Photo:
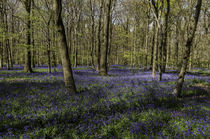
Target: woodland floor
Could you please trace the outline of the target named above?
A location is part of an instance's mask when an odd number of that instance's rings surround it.
[[[93,137],[100,138],[105,138],[114,137],[119,138],[126,137],[130,138],[143,137],[170,137],[179,138],[183,136],[205,138],[209,137],[210,125],[210,121],[209,117],[210,111],[210,103],[209,99],[210,91],[210,70],[197,70],[192,73],[188,73],[184,84],[182,98],[177,99],[171,95],[176,83],[177,72],[169,71],[163,75],[163,81],[159,82],[151,77],[151,71],[142,71],[137,69],[114,65],[109,69],[109,77],[99,76],[97,72],[88,67],[82,66],[73,69],[78,94],[67,96],[64,93],[64,87],[63,76],[59,66],[56,73],[47,73],[47,67],[38,67],[33,70],[36,72],[29,74],[23,72],[23,67],[17,67],[13,70],[0,70],[0,138],[9,138],[7,137],[22,138],[36,137],[43,138],[89,138]]]

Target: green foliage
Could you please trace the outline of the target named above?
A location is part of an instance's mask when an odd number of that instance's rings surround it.
[[[101,131],[101,136],[109,138],[114,136],[117,137],[123,137],[124,134],[125,136],[128,132],[128,136],[127,134],[128,137],[130,133],[129,132],[129,131],[124,130],[126,131],[122,130],[127,128],[128,126],[129,128],[130,123],[128,118],[126,117],[121,117],[121,119],[119,120],[113,121],[111,124],[107,125],[104,126]]]

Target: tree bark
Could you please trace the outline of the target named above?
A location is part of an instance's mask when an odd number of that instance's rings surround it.
[[[64,79],[66,91],[67,94],[75,94],[76,92],[76,87],[74,81],[71,65],[69,56],[67,42],[65,34],[65,29],[63,23],[62,16],[61,18],[62,8],[62,0],[53,0],[53,9],[55,13],[54,12],[55,25],[57,30],[58,36],[58,44],[60,52],[62,64],[63,67]]]
[[[158,47],[157,49],[158,45],[158,40],[157,42],[158,37],[158,33],[159,29],[157,23],[156,24],[154,27],[155,27],[154,32],[154,44],[153,48],[154,46],[153,53],[153,59],[152,72],[152,76],[154,79],[156,75],[157,65],[157,53],[158,49],[157,51]]]
[[[158,57],[159,55],[158,60],[158,67],[159,73],[158,80],[161,81],[162,80],[163,66],[163,47],[164,39],[163,41],[164,35],[163,31],[163,27],[161,24],[160,34],[161,42],[160,40],[160,45],[157,47],[159,48],[158,51]]]
[[[147,21],[147,25],[146,23],[147,27],[145,29],[145,64],[147,70],[148,68],[148,38],[149,24],[149,18]]]
[[[167,0],[167,11],[165,17],[165,25],[164,30],[163,43],[163,47],[162,45],[163,51],[163,57],[162,61],[163,59],[162,65],[163,63],[162,67],[162,71],[164,74],[166,67],[166,62],[167,58],[166,60],[167,56],[167,46],[168,34],[169,28],[168,23],[170,11],[170,0]]]
[[[98,30],[98,37],[97,35],[98,41],[98,54],[97,61],[98,67],[97,65],[97,70],[100,71],[100,66],[101,52],[101,31],[102,17],[102,13],[104,1],[102,0],[100,0],[100,10],[99,17],[99,21],[98,25],[99,23]]]
[[[105,12],[106,10],[105,25],[106,23],[105,28],[105,45],[106,46],[102,47],[101,52],[100,65],[100,69],[99,74],[102,75],[107,75],[107,58],[109,43],[110,27],[110,14],[112,2],[112,0],[108,0],[110,1],[106,2],[105,7],[106,5],[105,9],[106,7]]]
[[[30,34],[31,30],[31,0],[26,0],[24,1],[26,12],[27,10],[27,32],[26,37],[27,35],[27,44],[26,48],[25,61],[24,71],[28,73],[34,72],[32,71],[31,62],[31,32]]]
[[[95,17],[94,19],[95,12],[93,3],[95,3],[95,2],[94,0],[92,4],[92,0],[90,0],[90,4],[91,16],[91,65],[94,69],[95,68],[94,55],[95,41]]]
[[[7,69],[10,70],[10,57],[11,59],[10,54],[10,47],[9,32],[8,19],[6,11],[5,11],[4,15],[5,13],[5,33],[6,37],[5,42],[6,46],[5,44],[6,48],[6,55],[7,65]]]
[[[201,9],[202,1],[203,0],[197,0],[197,4],[194,18],[194,24],[190,24],[190,29],[187,40],[185,47],[184,55],[183,57],[181,70],[178,76],[178,80],[176,86],[176,87],[173,92],[173,94],[179,97],[181,96],[182,87],[184,82],[184,79],[187,68],[188,62],[189,62],[190,52],[193,41],[197,27],[199,17]]]
[[[50,20],[52,19],[49,19],[49,21],[47,25],[47,39],[48,45],[47,52],[48,66],[48,72],[51,73],[51,44],[50,31]]]
[[[36,53],[35,46],[35,26],[33,21],[32,24],[32,32],[31,30],[32,34],[31,33],[32,37],[32,56],[31,61],[32,63],[31,64],[32,68],[35,68],[35,57]],[[32,2],[32,16],[35,16],[34,11],[34,2]]]
[[[180,27],[179,29],[180,25],[180,21],[177,21],[176,32],[176,37],[175,50],[174,56],[175,60],[175,65],[177,70],[178,70],[179,60],[179,49],[180,41],[179,43],[180,39],[180,29],[179,31]]]
[[[151,54],[150,65],[150,69],[152,69],[153,65],[153,61],[154,49],[155,35],[155,24],[153,24],[153,32],[152,43]]]
[[[164,28],[162,24],[161,26],[161,39],[162,37],[161,42],[159,48],[159,65],[158,63],[159,67],[159,81],[163,80],[162,79],[162,75],[165,71],[166,67],[167,55],[167,47],[168,31],[168,22],[170,10],[170,0],[167,0],[167,11],[165,17],[165,23]],[[162,5],[164,4],[162,0]]]
[[[157,63],[158,55],[157,57],[158,53],[158,35],[160,26],[159,21],[159,12],[160,14],[158,7],[158,3],[157,1],[157,5],[154,0],[150,0],[151,9],[152,9],[155,19],[156,20],[154,24],[155,24],[154,27],[155,27],[154,32],[154,39],[153,37],[154,41],[154,45],[153,48],[154,46],[153,53],[153,58],[152,73],[152,77],[155,78],[156,74],[157,67]],[[154,7],[154,11],[152,7],[152,5]]]

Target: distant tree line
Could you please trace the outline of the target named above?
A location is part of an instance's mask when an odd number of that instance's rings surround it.
[[[210,17],[210,2],[199,0],[61,0],[0,0],[0,68],[6,67],[9,71],[15,65],[24,65],[24,71],[31,73],[36,66],[47,64],[49,73],[59,64],[63,64],[65,84],[70,87],[68,92],[77,92],[74,85],[73,76],[71,70],[71,66],[75,67],[79,65],[87,65],[99,71],[99,75],[107,75],[108,66],[115,64],[125,65],[139,67],[146,69],[151,69],[154,78],[159,71],[159,80],[162,80],[162,74],[168,69],[175,69],[180,71],[179,78],[177,85],[178,89],[174,91],[175,95],[179,91],[183,83],[185,73],[187,69],[198,68],[210,68],[210,51],[209,47]]]

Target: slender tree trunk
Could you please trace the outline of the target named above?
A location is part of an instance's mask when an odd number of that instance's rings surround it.
[[[163,80],[162,79],[162,74],[165,72],[167,59],[167,48],[168,32],[168,22],[170,10],[170,0],[167,0],[167,11],[165,17],[165,23],[164,27],[162,24],[161,27],[161,42],[159,48],[159,65],[158,63],[159,67],[159,81]]]
[[[70,38],[69,45],[69,54],[72,55],[73,53],[72,54],[73,48],[72,50],[73,46],[73,40],[72,42],[73,38],[73,31],[74,27],[72,26],[71,25],[69,32],[69,40]],[[70,59],[72,58],[71,56]]]
[[[56,41],[56,33],[55,33],[55,30],[53,30],[53,47],[54,49],[52,50],[52,59],[53,60],[52,63],[53,63],[53,67],[54,67],[54,72],[56,72],[57,62],[56,62],[56,53],[55,53],[55,47],[57,43],[57,41]],[[54,22],[53,24],[55,24]],[[69,41],[72,42],[72,41]],[[54,21],[54,20],[53,20]],[[72,39],[71,40],[72,40]]]
[[[48,72],[51,73],[51,52],[49,47],[47,51],[48,61]]]
[[[110,19],[110,30],[109,41],[108,56],[108,65],[109,65],[113,64],[113,60],[111,58],[112,47],[113,35],[113,25],[112,21],[113,13],[113,9],[115,8],[116,4],[116,0],[113,0],[113,7],[111,8]]]
[[[116,58],[116,64],[118,65],[119,64],[118,51],[118,46],[116,46],[115,54]]]
[[[37,65],[40,66],[41,65],[40,62],[40,48],[38,48],[37,53],[37,59],[36,57],[37,61]],[[37,35],[38,35],[38,34],[37,33]],[[42,43],[42,42],[41,41],[41,43]]]
[[[169,40],[168,38],[169,42],[167,49],[167,57],[166,68],[170,68],[171,64],[171,44],[173,43],[170,42],[172,37],[172,35],[170,35]]]
[[[74,51],[74,67],[77,67],[78,65],[78,54],[79,40],[79,34],[77,34],[81,32],[79,32],[80,26],[80,22],[79,24],[80,20],[79,18],[77,26],[75,29],[75,38],[76,36],[75,40]]]
[[[155,42],[155,24],[153,24],[153,33],[152,42],[151,55],[150,65],[150,69],[154,68],[153,67],[153,58],[154,52],[154,48],[155,44],[154,46]]]
[[[35,46],[34,31],[34,27],[32,27],[32,68],[35,68],[35,57],[36,53]]]
[[[149,26],[149,22],[147,19],[147,26],[145,30],[145,62],[146,66],[145,64],[147,70],[148,66],[148,34]]]
[[[154,28],[155,26],[154,33],[154,44],[153,48],[154,46],[153,55],[153,60],[152,73],[152,77],[155,78],[156,74],[157,67],[158,51],[158,35],[160,26],[159,21],[159,14],[160,14],[158,6],[158,1],[156,4],[154,0],[150,0],[151,7],[153,6],[154,7],[154,11],[153,8],[151,8],[153,12],[153,13],[155,17],[156,22],[155,23]]]
[[[129,30],[129,18],[127,15],[126,19],[127,17],[126,21],[127,19],[126,24],[126,29],[125,27],[126,35],[126,39],[124,40],[126,40],[124,48],[124,52],[125,64],[128,65],[128,59],[125,57],[126,53],[126,48],[129,48],[129,36],[128,38]],[[141,61],[141,58],[140,59]],[[132,63],[132,62],[131,61],[131,63]]]
[[[4,42],[2,42],[1,57],[1,65],[0,65],[2,69],[4,66]]]
[[[113,38],[112,39],[113,35],[112,37],[113,33],[113,25],[111,20],[110,22],[110,30],[109,41],[108,54],[108,64],[111,64],[112,60],[110,59],[111,57],[112,46],[112,42]],[[112,19],[112,12],[110,18]]]
[[[179,60],[179,46],[180,42],[178,41],[180,41],[179,37],[180,39],[179,26],[179,22],[181,21],[177,21],[176,32],[176,37],[175,50],[174,56],[175,58],[175,65],[177,70],[178,70]]]
[[[101,56],[101,30],[102,26],[101,28],[102,20],[102,16],[104,1],[102,0],[100,0],[100,10],[99,17],[99,21],[98,25],[99,23],[98,30],[98,37],[97,35],[98,39],[98,54],[97,61],[98,67],[97,65],[97,70],[100,71],[100,66],[101,66],[100,62]]]
[[[103,23],[107,24],[105,26],[105,45],[106,46],[102,47],[101,52],[100,67],[100,69],[99,74],[102,75],[107,75],[107,58],[109,43],[110,27],[110,14],[112,2],[112,0],[110,0],[106,2],[105,7],[106,5],[106,11],[105,9],[106,13],[105,22]]]
[[[163,41],[164,35],[163,30],[163,26],[161,26],[161,27],[160,31],[161,29],[160,34],[161,34],[160,37],[161,35],[160,39],[161,37],[160,41],[161,39],[159,47],[157,48],[159,48],[158,51],[159,54],[157,55],[159,55],[158,60],[158,65],[159,75],[158,80],[161,81],[162,80],[163,68],[164,64],[163,63],[163,47],[164,39]]]
[[[32,52],[31,64],[32,68],[35,68],[35,57],[36,53],[35,46],[35,39],[34,32],[35,34],[35,29],[34,20],[32,23],[31,31],[32,29],[31,33],[32,32],[31,36],[32,34],[32,51],[31,54]],[[32,2],[32,16],[34,16],[34,2]]]
[[[3,33],[5,34],[3,34],[5,37],[4,42],[5,46],[3,46],[7,49],[5,49],[6,51],[6,65],[8,70],[10,70],[10,50],[9,50],[10,48],[9,31],[8,19],[7,6],[8,5],[7,1],[3,1],[3,12],[2,10],[3,16],[3,27],[4,31]]]
[[[156,24],[154,27],[155,27],[154,34],[154,43],[153,58],[152,72],[152,76],[154,79],[156,75],[157,65],[157,56],[158,46],[158,42],[157,38],[158,40],[158,35],[159,29],[157,23]]]
[[[47,26],[47,36],[48,34],[47,38],[48,44],[47,52],[48,66],[48,72],[51,73],[51,44],[50,31],[50,19]]]
[[[1,40],[0,45],[0,68],[3,68],[3,59],[2,61],[3,57],[3,42]]]
[[[178,77],[178,79],[176,87],[174,90],[173,94],[179,97],[181,96],[182,87],[184,82],[184,77],[187,69],[188,61],[189,63],[190,52],[193,41],[197,27],[199,17],[201,9],[202,1],[203,0],[197,0],[197,4],[194,18],[194,24],[190,24],[190,28],[191,30],[189,32],[187,40],[185,47],[184,55],[182,63],[182,67]]]
[[[166,66],[166,62],[167,58],[166,60],[167,56],[167,44],[168,36],[169,28],[168,23],[170,11],[170,0],[167,0],[167,11],[165,17],[165,25],[164,30],[163,43],[163,47],[162,45],[163,49],[163,57],[162,61],[163,59],[162,72],[165,72]]]
[[[10,63],[11,58],[10,55],[10,41],[8,37],[6,40],[6,45],[7,57],[6,56],[7,60],[7,69],[10,70],[11,70]]]
[[[74,53],[75,57],[74,62],[74,67],[77,67],[78,65],[78,47],[77,49],[78,45],[76,45],[75,50],[75,55]],[[77,44],[78,44],[78,43],[77,42]]]
[[[91,65],[94,69],[95,67],[94,59],[94,55],[95,41],[95,20],[94,16],[95,12],[93,3],[95,3],[95,2],[94,0],[92,4],[92,0],[90,0],[90,4],[91,16]]]
[[[16,44],[16,40],[15,37],[12,36],[11,38],[10,53],[10,62],[11,68],[13,68],[14,60],[14,55],[13,50]],[[14,9],[13,8],[11,9],[12,13],[12,24],[11,31],[13,35],[15,32],[15,23],[13,15],[14,17]]]
[[[24,71],[28,73],[34,72],[32,71],[31,62],[31,45],[30,47],[31,43],[31,32],[30,34],[31,30],[31,0],[26,0],[24,1],[26,12],[27,10],[27,35],[26,33],[27,39],[27,44],[25,56],[25,62]]]
[[[60,51],[61,59],[63,68],[64,78],[65,86],[67,95],[68,94],[75,94],[76,92],[76,87],[74,81],[71,65],[69,56],[67,42],[65,34],[65,29],[63,23],[62,16],[61,18],[62,8],[62,0],[53,0],[53,8],[55,13],[54,16],[56,24],[56,27],[58,35],[58,44]]]
[[[8,20],[7,14],[6,11],[4,17],[5,15],[5,34],[6,38],[5,41],[6,51],[6,55],[7,69],[10,70],[10,49],[9,51],[10,45],[9,35],[9,31]]]

